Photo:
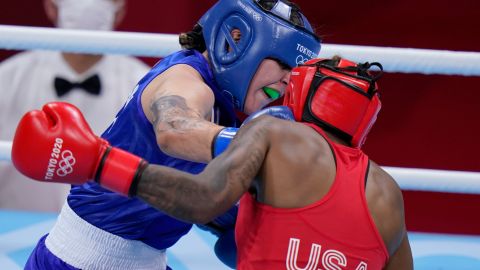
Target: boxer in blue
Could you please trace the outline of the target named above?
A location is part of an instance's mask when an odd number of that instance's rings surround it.
[[[291,68],[316,56],[320,49],[320,41],[311,26],[295,4],[282,0],[220,0],[202,17],[192,31],[181,36],[181,43],[185,49],[168,56],[155,65],[138,84],[112,123],[101,136],[112,145],[139,156],[152,164],[160,164],[195,174],[200,173],[212,158],[212,149],[221,144],[222,139],[229,136],[227,127],[237,126],[239,122],[235,116],[235,109],[251,115],[283,94],[289,78]],[[190,230],[192,225],[175,219],[151,207],[139,199],[130,198],[111,192],[90,181],[82,185],[73,185],[66,202],[53,229],[41,239],[27,262],[26,269],[167,269],[165,250],[173,245]],[[233,232],[237,210],[233,207],[229,212],[203,226],[219,236],[229,235]],[[69,155],[62,155],[51,171],[68,173],[69,162],[75,162]],[[217,254],[221,259],[224,254]]]

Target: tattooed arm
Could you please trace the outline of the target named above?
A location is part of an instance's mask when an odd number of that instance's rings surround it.
[[[258,174],[270,146],[268,129],[272,119],[268,117],[261,117],[241,128],[225,153],[212,161],[200,175],[193,175],[170,168],[156,165],[149,165],[143,173],[138,183],[136,196],[158,209],[176,218],[193,223],[207,223],[230,208],[251,185],[254,178]]]
[[[155,132],[158,145],[167,154],[184,159],[200,162],[207,162],[211,160],[211,143],[215,135],[219,132],[222,127],[210,122],[212,110],[214,103],[214,96],[212,90],[206,85],[198,72],[188,65],[175,65],[161,74],[151,82],[142,95],[142,107],[147,117],[152,124]]]

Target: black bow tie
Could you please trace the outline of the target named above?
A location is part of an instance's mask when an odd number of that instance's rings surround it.
[[[65,95],[69,92],[74,88],[79,88],[83,89],[87,92],[94,95],[99,95],[101,91],[101,83],[98,75],[94,75],[81,82],[70,82],[62,78],[56,77],[54,83],[55,89],[58,97],[61,97]]]

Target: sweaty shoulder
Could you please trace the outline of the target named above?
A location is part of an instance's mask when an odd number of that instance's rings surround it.
[[[268,118],[269,140],[271,145],[265,160],[263,168],[263,178],[264,185],[263,189],[266,201],[277,207],[290,208],[304,207],[321,199],[328,191],[335,177],[336,168],[334,158],[330,147],[325,139],[317,132],[313,129],[301,123],[282,120],[274,118]]]
[[[402,193],[399,187],[393,178],[379,166],[375,163],[371,161],[367,181],[366,192],[366,196],[369,209],[377,228],[379,231],[390,254],[393,254],[400,244],[403,237],[405,229],[404,218],[404,209]]]

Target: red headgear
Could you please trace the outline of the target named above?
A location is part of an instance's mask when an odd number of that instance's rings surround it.
[[[354,147],[361,147],[381,108],[381,104],[377,91],[376,81],[380,76],[383,69],[379,63],[369,63],[359,64],[343,59],[313,59],[293,69],[291,75],[290,81],[285,93],[284,104],[292,110],[296,121],[313,123],[336,135],[348,142]],[[373,76],[368,71],[373,65],[380,69],[379,75]]]

